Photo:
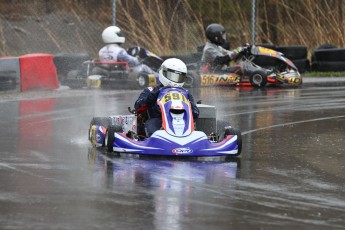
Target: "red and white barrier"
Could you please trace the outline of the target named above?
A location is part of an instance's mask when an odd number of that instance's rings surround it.
[[[20,68],[21,80],[21,90],[22,92],[30,90],[42,89],[46,89],[53,90],[59,88],[59,83],[56,71],[56,68],[53,61],[53,55],[49,54],[28,54],[19,57]]]

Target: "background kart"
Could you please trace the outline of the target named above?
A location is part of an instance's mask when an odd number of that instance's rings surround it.
[[[63,80],[62,84],[74,89],[77,88],[87,87],[92,88],[127,88],[142,89],[146,87],[156,85],[158,81],[158,75],[151,74],[142,69],[134,68],[130,68],[127,62],[101,62],[97,60],[89,60],[84,62],[78,69],[72,70],[67,73],[67,77]],[[147,50],[140,47],[133,47],[128,49],[128,53],[139,58],[142,64],[144,64],[151,68],[153,71],[157,71],[163,61],[160,57]],[[97,68],[97,74],[93,73]]]
[[[193,70],[189,70],[187,81],[185,85],[187,87],[211,86],[228,85],[250,85],[259,88],[264,87],[267,83],[271,84],[280,85],[284,84],[287,85],[302,85],[302,78],[297,68],[292,61],[287,58],[281,53],[271,49],[259,46],[253,46],[246,52],[245,52],[237,59],[236,64],[231,66],[228,70],[217,69],[211,69],[207,66],[201,66],[199,69],[199,65]],[[266,58],[275,59],[274,65],[263,68],[256,64],[255,61],[260,58]]]
[[[198,104],[200,111],[200,117],[194,125],[190,102],[186,98],[187,93],[184,89],[178,88],[169,88],[161,90],[158,98],[157,103],[161,109],[162,115],[162,129],[156,131],[148,138],[141,128],[145,120],[144,113],[138,112],[134,115],[121,115],[106,117],[94,117],[90,123],[89,132],[89,139],[94,146],[105,146],[109,152],[118,152],[143,155],[176,156],[196,157],[219,156],[236,156],[241,153],[242,143],[241,131],[230,127],[223,128],[217,135],[217,124],[215,111],[215,107],[211,106]]]

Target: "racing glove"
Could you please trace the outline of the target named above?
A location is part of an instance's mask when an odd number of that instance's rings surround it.
[[[243,44],[245,45],[239,47],[236,49],[238,53],[242,53],[250,51],[251,47],[252,46],[248,43]]]
[[[146,99],[146,104],[149,108],[150,107],[157,101],[158,95],[160,91],[158,90],[155,92],[150,92],[150,95],[149,93]]]

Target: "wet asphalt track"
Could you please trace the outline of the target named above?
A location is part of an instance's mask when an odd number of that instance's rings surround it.
[[[62,90],[52,92],[0,95],[1,111],[0,194],[0,229],[220,229],[345,229],[345,85],[327,85],[321,82],[314,84],[307,84],[301,88],[269,88],[261,90],[226,88],[205,88],[193,90],[193,95],[204,103],[216,105],[218,119],[229,122],[233,126],[241,129],[243,136],[243,149],[240,157],[231,159],[220,158],[183,160],[156,158],[147,158],[107,156],[103,151],[91,147],[87,139],[88,124],[92,116],[127,113],[127,106],[132,104],[140,91],[133,91]]]

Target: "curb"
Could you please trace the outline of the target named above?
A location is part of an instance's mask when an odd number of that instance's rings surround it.
[[[345,77],[303,77],[302,75],[303,80],[302,87],[305,86],[320,86],[324,87],[337,86],[345,86]]]

